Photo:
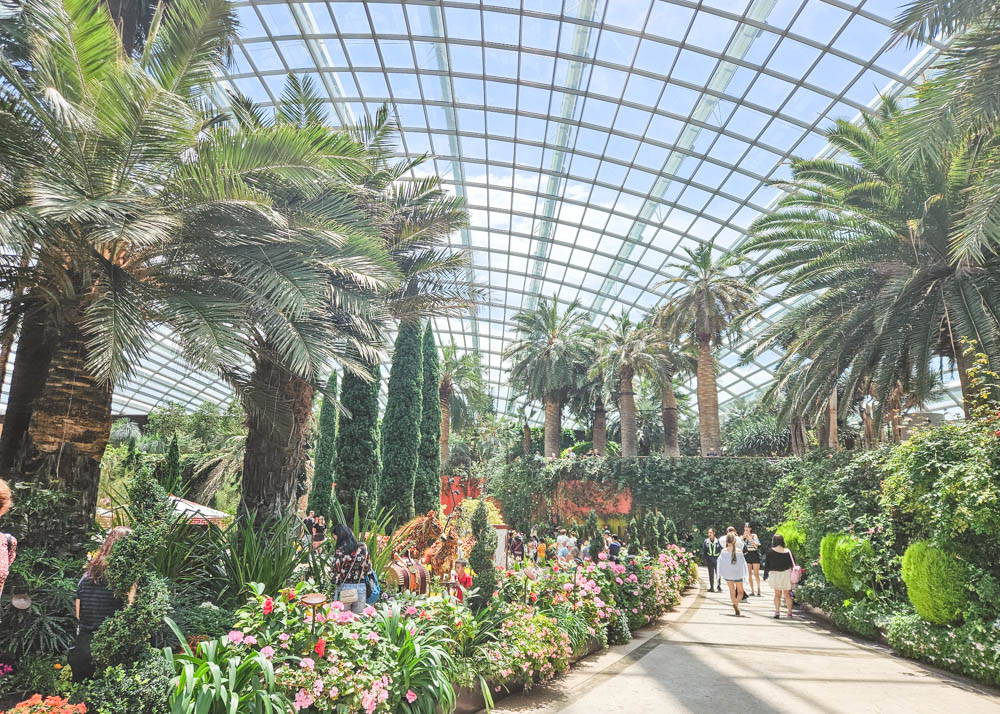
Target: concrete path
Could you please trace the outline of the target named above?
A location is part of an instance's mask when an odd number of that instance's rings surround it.
[[[801,617],[773,620],[772,591],[764,584],[761,598],[753,597],[742,607],[743,617],[735,618],[727,593],[708,593],[704,568],[700,585],[686,595],[678,609],[664,618],[659,628],[646,628],[628,645],[614,648],[575,665],[568,674],[549,684],[499,702],[494,712],[589,714],[631,714],[684,712],[714,714],[881,712],[963,714],[1000,713],[1000,697],[998,693],[891,654],[889,649],[842,635],[813,620]]]

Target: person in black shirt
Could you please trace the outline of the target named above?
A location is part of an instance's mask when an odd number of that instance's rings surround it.
[[[619,537],[616,533],[611,536],[611,541],[608,546],[608,554],[611,561],[617,564],[622,545]]]
[[[68,660],[72,670],[73,682],[78,683],[94,676],[94,665],[90,651],[92,637],[106,619],[125,607],[125,603],[110,589],[105,580],[107,559],[117,541],[131,534],[131,528],[119,526],[111,530],[101,547],[88,565],[77,587],[75,604],[76,616],[78,620],[78,632],[75,644],[68,654]],[[128,595],[128,604],[133,601],[135,594],[135,585]]]
[[[314,549],[318,549],[326,540],[326,536],[325,534],[327,526],[326,527],[325,517],[321,516],[317,518],[313,528],[312,544]]]
[[[311,541],[313,536],[316,519],[314,511],[309,511],[308,516],[303,521],[304,530],[307,540]]]
[[[792,617],[791,571],[794,565],[794,560],[790,551],[785,546],[783,535],[775,534],[772,539],[772,546],[766,556],[763,579],[768,582],[774,592],[774,619],[780,619],[781,600],[784,596],[787,606],[787,616]]]
[[[702,558],[708,570],[709,582],[709,591],[721,592],[721,579],[717,575],[717,568],[718,556],[722,552],[723,546],[721,542],[715,537],[715,532],[713,528],[709,528],[708,532],[708,536],[703,542],[701,552]]]

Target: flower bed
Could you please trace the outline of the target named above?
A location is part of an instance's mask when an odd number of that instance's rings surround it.
[[[674,545],[655,558],[644,554],[626,558],[620,565],[604,559],[572,568],[520,568],[506,571],[489,606],[476,614],[447,595],[402,599],[367,608],[358,616],[336,601],[312,608],[302,603],[302,596],[312,590],[306,583],[270,596],[259,587],[247,604],[237,612],[235,628],[220,644],[241,661],[263,658],[273,666],[275,687],[298,712],[362,711],[366,713],[451,710],[461,689],[481,689],[484,693],[529,687],[566,671],[574,657],[607,643],[607,626],[623,607],[634,629],[655,619],[679,602],[680,592],[692,582],[691,557]]]

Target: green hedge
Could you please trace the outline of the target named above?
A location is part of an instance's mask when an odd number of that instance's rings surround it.
[[[593,481],[631,490],[634,506],[661,512],[676,525],[678,534],[697,537],[711,527],[718,529],[731,525],[739,528],[748,520],[762,537],[769,534],[770,528],[784,519],[784,493],[779,486],[784,476],[794,468],[797,459],[679,458],[646,457],[642,458],[604,457],[586,457],[541,463],[533,459],[494,460],[487,467],[487,489],[500,503],[506,519],[516,529],[525,530],[548,514],[557,482],[578,480]],[[600,515],[604,515],[599,504],[591,504]]]
[[[918,614],[931,623],[943,625],[959,622],[968,603],[969,595],[968,587],[969,573],[967,567],[953,555],[936,548],[927,541],[919,541],[910,545],[905,552],[902,561],[902,577],[906,585],[908,597]]]
[[[830,533],[823,537],[820,547],[820,563],[823,573],[827,580],[845,594],[855,594],[864,590],[869,574],[865,565],[865,560],[871,560],[873,553],[871,544],[847,534]]]
[[[994,686],[1000,686],[1000,630],[993,621],[970,620],[958,627],[940,626],[932,624],[916,614],[895,616],[890,622],[887,629],[887,638],[891,647],[901,654],[952,671],[957,672]]]

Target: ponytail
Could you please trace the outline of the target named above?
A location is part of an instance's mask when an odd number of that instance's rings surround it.
[[[729,533],[727,536],[727,549],[731,543],[733,547],[731,559],[731,564],[736,564],[737,562],[736,539],[733,533]]]

